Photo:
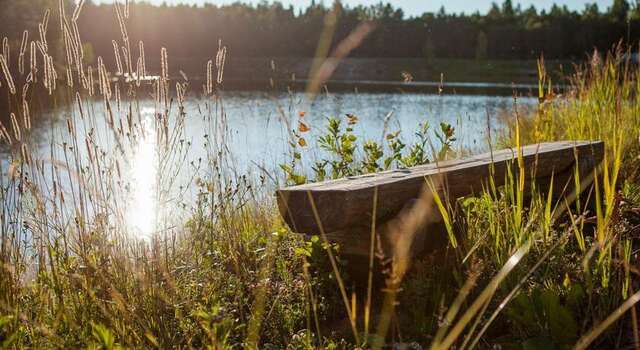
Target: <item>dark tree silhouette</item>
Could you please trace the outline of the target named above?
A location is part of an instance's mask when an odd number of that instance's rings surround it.
[[[156,53],[166,46],[174,60],[214,56],[221,38],[234,57],[313,57],[328,13],[333,10],[338,12],[332,46],[336,45],[363,21],[373,20],[378,23],[377,29],[362,42],[350,55],[357,57],[402,57],[490,59],[533,59],[544,53],[546,58],[579,59],[594,49],[606,50],[623,38],[634,44],[640,36],[640,14],[638,2],[631,4],[625,0],[617,0],[604,12],[595,4],[586,4],[582,11],[571,11],[565,6],[554,5],[549,11],[538,11],[534,6],[524,9],[508,0],[500,4],[494,3],[488,13],[459,14],[447,13],[443,7],[438,13],[428,13],[415,17],[407,17],[401,9],[381,2],[372,6],[344,6],[337,0],[333,6],[326,6],[321,2],[314,2],[302,11],[276,3],[261,2],[254,6],[238,3],[223,6],[207,5],[154,6],[141,1],[132,2],[127,23],[132,42],[144,41],[147,52]],[[102,56],[107,61],[113,58],[112,40],[121,38],[113,4],[95,4],[87,0],[79,20],[79,25],[83,41],[90,45],[93,57]],[[57,19],[57,0],[0,0],[0,33],[9,38],[13,48],[18,46],[24,29],[29,29],[34,39],[45,8],[51,8],[53,22]],[[69,13],[74,9],[72,1],[68,0]],[[55,28],[50,30],[53,42],[56,32]]]

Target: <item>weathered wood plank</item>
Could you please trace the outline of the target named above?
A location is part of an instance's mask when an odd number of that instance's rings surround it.
[[[279,189],[276,194],[280,211],[286,222],[295,232],[313,234],[320,233],[309,198],[310,194],[318,212],[324,231],[328,233],[348,230],[358,227],[368,226],[371,221],[375,188],[378,187],[377,221],[383,222],[394,217],[408,201],[419,196],[426,183],[426,179],[431,179],[436,183],[442,184],[439,190],[447,192],[448,198],[453,199],[477,193],[486,187],[493,166],[494,182],[499,186],[504,184],[506,171],[509,166],[515,175],[517,168],[517,149],[505,149],[465,158],[424,165],[406,169],[395,170]],[[572,174],[577,158],[581,172],[589,172],[603,160],[604,144],[600,141],[561,141],[522,146],[527,185],[533,182],[548,183],[551,176],[566,178]]]

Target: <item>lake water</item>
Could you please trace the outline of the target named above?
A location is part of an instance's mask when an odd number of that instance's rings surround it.
[[[292,129],[297,130],[300,120],[311,129],[302,135],[308,143],[302,152],[302,168],[325,156],[314,141],[324,131],[329,117],[343,117],[347,114],[357,115],[359,121],[352,127],[359,139],[383,142],[385,133],[400,131],[404,143],[413,142],[418,124],[428,122],[435,130],[442,121],[455,127],[458,147],[473,150],[486,148],[488,126],[494,135],[502,129],[502,117],[513,109],[515,102],[521,109],[535,105],[536,99],[498,96],[373,93],[337,93],[318,95],[312,103],[301,93],[275,95],[262,92],[225,92],[219,100],[199,98],[187,99],[182,110],[173,104],[168,120],[162,120],[162,112],[153,99],[144,99],[133,105],[123,101],[119,107],[114,104],[112,125],[101,99],[85,104],[81,115],[76,104],[33,120],[34,126],[29,137],[35,157],[60,166],[77,175],[85,183],[94,182],[94,192],[106,198],[124,198],[126,205],[118,204],[124,221],[141,236],[148,236],[159,230],[157,216],[160,206],[175,214],[178,201],[183,207],[197,199],[194,182],[203,187],[201,179],[214,176],[215,168],[225,168],[221,173],[237,178],[245,174],[254,179],[260,175],[281,180],[284,176],[278,166],[291,159],[290,137]],[[74,176],[61,176],[57,182],[71,192],[75,185],[80,190]],[[74,153],[84,160],[80,167],[67,161]],[[52,184],[54,173],[44,171],[42,182]],[[5,152],[3,168],[7,169],[8,157]],[[99,171],[91,168],[97,163],[104,169]],[[272,182],[265,189],[269,194],[274,187]],[[129,109],[134,111],[132,119],[127,117]],[[97,183],[108,183],[107,189]]]
[[[309,161],[324,155],[313,141],[325,131],[328,117],[345,118],[346,113],[358,116],[358,123],[353,126],[354,132],[361,140],[383,141],[385,133],[398,131],[405,142],[415,141],[415,132],[420,123],[428,123],[436,130],[440,122],[448,123],[455,127],[458,147],[474,150],[485,148],[487,144],[487,132],[489,125],[494,135],[501,130],[504,114],[512,112],[515,102],[519,108],[528,108],[536,104],[536,98],[520,97],[514,102],[514,97],[477,95],[444,95],[373,93],[338,93],[319,95],[310,104],[302,93],[277,95],[261,92],[226,92],[219,101],[192,99],[185,102],[184,112],[186,113],[183,139],[192,143],[189,155],[194,161],[203,156],[203,144],[215,134],[221,134],[224,126],[224,135],[219,135],[218,142],[224,142],[226,151],[232,156],[234,165],[239,172],[248,172],[253,165],[258,164],[268,170],[273,170],[290,156],[289,127],[296,130],[298,120],[302,121],[312,129],[303,135],[309,144],[305,149],[303,161]],[[73,105],[73,110],[55,111],[42,120],[34,122],[38,137],[34,140],[45,154],[49,154],[52,139],[58,145],[68,137],[66,117],[71,115],[76,125],[81,125],[88,130],[93,129],[103,140],[106,120],[100,100],[90,107],[91,119],[88,125],[77,113],[77,106]],[[155,116],[161,110],[156,107],[153,99],[139,101],[139,111],[143,119]],[[304,117],[300,118],[299,113],[304,111]]]

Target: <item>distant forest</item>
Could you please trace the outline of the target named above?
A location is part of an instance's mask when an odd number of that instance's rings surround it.
[[[546,10],[539,10],[533,6],[524,8],[508,0],[500,4],[494,4],[488,13],[457,14],[447,12],[445,8],[436,13],[427,13],[414,17],[406,16],[401,9],[387,3],[370,6],[347,7],[336,1],[332,3],[312,0],[304,11],[266,1],[255,6],[239,3],[224,6],[204,5],[155,6],[139,1],[130,1],[128,28],[132,42],[144,41],[147,52],[159,52],[165,46],[173,57],[205,57],[215,55],[219,38],[235,57],[313,57],[329,11],[336,11],[337,17],[334,39],[334,46],[364,21],[375,21],[378,27],[350,54],[356,57],[402,57],[492,59],[531,59],[543,54],[548,59],[579,59],[595,49],[606,50],[619,41],[635,44],[640,37],[640,0],[632,4],[625,0],[615,0],[612,6],[604,9],[594,4],[586,4],[581,11],[573,11],[564,6],[555,6]],[[85,3],[78,22],[82,39],[95,57],[102,56],[107,59],[113,56],[112,40],[121,38],[114,5],[95,4],[89,0]],[[0,33],[9,37],[13,47],[19,46],[23,29],[29,29],[34,35],[45,8],[51,8],[53,24],[57,18],[58,0],[0,0]],[[55,42],[59,31],[50,25],[48,39]],[[75,6],[73,1],[66,0],[69,15]]]

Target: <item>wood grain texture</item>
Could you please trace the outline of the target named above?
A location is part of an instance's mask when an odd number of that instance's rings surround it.
[[[514,174],[518,172],[517,159],[517,149],[504,149],[499,151],[489,152],[470,157],[429,164],[405,169],[394,170],[284,188],[279,189],[276,194],[280,213],[295,233],[317,234],[321,231],[313,212],[309,195],[313,199],[324,231],[328,233],[349,230],[356,227],[370,226],[375,188],[378,188],[377,222],[384,222],[394,217],[408,201],[419,196],[429,179],[451,200],[478,193],[487,186],[490,174],[495,174],[494,181],[498,187],[504,184],[508,167]],[[603,159],[604,145],[602,141],[561,141],[536,144],[522,147],[527,186],[533,183],[548,184],[552,175],[558,179],[567,179],[573,172],[577,158],[581,173],[592,171]],[[562,186],[553,185],[555,190],[562,191]]]

